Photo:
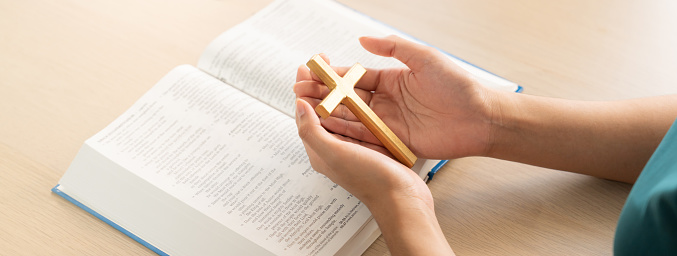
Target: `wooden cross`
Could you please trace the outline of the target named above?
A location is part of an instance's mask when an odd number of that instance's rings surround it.
[[[331,90],[329,94],[315,109],[323,119],[329,117],[332,111],[341,103],[347,106],[350,111],[357,116],[360,121],[368,128],[400,162],[410,168],[413,166],[417,158],[356,93],[353,88],[360,78],[366,73],[366,69],[357,63],[351,67],[342,78],[318,55],[314,55],[306,64],[312,72],[316,74],[321,80]]]

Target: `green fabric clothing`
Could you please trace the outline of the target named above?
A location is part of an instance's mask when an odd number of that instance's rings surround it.
[[[620,216],[615,236],[614,255],[677,255],[677,120],[676,120],[650,159],[631,190]]]

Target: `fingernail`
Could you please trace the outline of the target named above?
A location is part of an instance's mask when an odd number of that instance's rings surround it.
[[[299,119],[301,117],[305,114],[305,110],[303,106],[302,105],[301,99],[297,99],[296,102],[296,114]]]

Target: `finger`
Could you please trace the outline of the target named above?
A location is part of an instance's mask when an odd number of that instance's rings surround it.
[[[328,64],[326,65],[330,65],[330,60],[328,56],[324,53],[319,53],[320,57]],[[312,79],[313,80],[317,81],[321,81],[321,80],[314,72],[310,71],[310,72]]]
[[[296,82],[298,82],[308,80],[312,80],[312,78],[311,71],[303,65],[300,65],[297,70]]]
[[[320,82],[314,81],[309,81],[301,81],[294,84],[293,90],[297,97],[307,97],[319,99],[322,99],[328,95],[330,91],[328,87]]]
[[[377,88],[379,83],[382,70],[379,69],[367,68],[365,66],[366,72],[355,85],[355,89],[356,88],[362,89],[368,91],[373,91]],[[343,77],[351,67],[331,67],[339,76]],[[313,78],[319,80],[317,76],[313,74]]]
[[[383,144],[369,131],[365,125],[358,120],[356,121],[350,121],[342,118],[332,117],[331,116],[321,121],[322,126],[328,130],[334,133],[343,135],[357,140],[366,142],[374,145],[383,146]]]
[[[391,152],[390,152],[384,147],[382,145],[378,145],[363,141],[337,134],[333,134],[335,137],[341,140],[355,144],[368,148],[383,154],[391,158],[395,159]]]
[[[361,79],[355,84],[355,88],[363,89],[369,91],[373,91],[377,88],[381,72],[381,70],[377,69],[366,68],[367,71]],[[346,74],[350,67],[331,67],[338,75],[342,77]],[[310,79],[303,79],[306,80],[310,80],[321,81],[319,77],[312,71],[308,71],[310,74]],[[323,53],[319,54],[329,66],[330,61],[327,55]],[[302,80],[299,80],[297,74],[297,82]],[[308,70],[305,66],[304,70]]]
[[[321,53],[319,54],[322,59],[329,65],[330,65],[330,60],[327,54],[323,53]]]
[[[410,41],[394,35],[384,37],[361,37],[359,40],[363,48],[372,53],[380,56],[389,57],[394,57],[409,67],[412,71],[417,72],[423,70],[428,63],[430,63],[431,59],[437,59],[440,53],[434,48]]]
[[[341,104],[334,109],[334,111],[329,115],[334,117],[339,118],[350,121],[359,121],[359,120],[345,105]],[[320,104],[321,100],[316,98],[303,97],[300,99],[302,99],[309,103],[314,110],[319,104]]]
[[[320,99],[324,99],[328,95],[330,91],[328,87],[320,82],[312,81],[303,81],[295,83],[293,90],[298,97],[310,97]],[[359,97],[367,104],[370,102],[373,95],[370,91],[359,89],[354,90]]]
[[[331,150],[334,149],[341,148],[343,142],[337,139],[329,133],[321,126],[319,118],[315,115],[313,110],[307,102],[301,99],[296,99],[296,121],[298,129],[298,134],[303,141],[307,148],[311,148],[327,165],[334,166],[342,164],[341,159],[346,159],[340,154],[341,150]]]

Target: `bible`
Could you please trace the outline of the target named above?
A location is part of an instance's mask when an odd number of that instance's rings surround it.
[[[358,61],[371,69],[403,66],[393,59],[374,56],[362,49],[357,39],[360,35],[380,36],[392,34],[416,41],[411,37],[333,1],[323,0],[277,0],[237,26],[224,32],[206,47],[196,66],[182,65],[171,70],[122,115],[85,142],[61,180],[52,190],[160,255],[354,255],[363,253],[381,233],[367,208],[351,194],[312,169],[296,129],[294,118],[294,95],[292,91],[296,68],[317,52],[327,53],[335,66],[346,66]],[[518,85],[450,56],[486,86],[505,91],[520,91]],[[443,161],[419,159],[412,169],[424,179],[440,167]]]

